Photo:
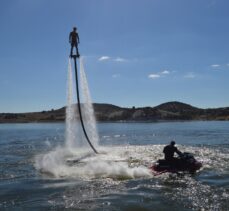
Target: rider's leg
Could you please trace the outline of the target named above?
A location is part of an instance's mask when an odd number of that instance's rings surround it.
[[[71,45],[71,49],[70,56],[74,55],[73,54],[73,49],[74,45],[72,43]]]
[[[76,53],[79,58],[78,44],[76,42],[75,48],[76,46]]]

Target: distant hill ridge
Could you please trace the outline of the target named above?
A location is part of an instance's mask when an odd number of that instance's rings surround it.
[[[99,121],[150,121],[183,120],[229,120],[229,107],[221,108],[203,109],[192,106],[181,102],[174,101],[170,102],[164,103],[154,107],[141,107],[137,108],[135,107],[129,108],[125,108],[109,104],[95,103],[93,104],[95,112],[96,118]],[[50,122],[65,121],[65,107],[62,108],[54,110],[38,112],[22,113],[0,113],[0,123],[29,122]]]

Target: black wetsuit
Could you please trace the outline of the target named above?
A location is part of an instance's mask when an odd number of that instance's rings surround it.
[[[182,153],[173,145],[167,145],[166,147],[165,145],[163,152],[165,155],[165,160],[169,161],[173,161],[175,160],[174,155],[175,151],[178,155],[182,155]]]
[[[73,53],[73,47],[75,46],[76,47],[77,55],[79,54],[78,50],[79,36],[77,32],[73,30],[74,31],[70,32],[69,37],[69,41],[71,44],[71,56]]]

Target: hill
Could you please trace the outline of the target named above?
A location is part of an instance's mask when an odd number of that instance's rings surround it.
[[[101,104],[97,103],[93,104],[95,112],[96,118],[99,121],[142,121],[181,120],[229,120],[229,107],[221,108],[204,109],[198,108],[184,103],[173,101],[175,102],[170,102],[164,103],[154,107],[146,107],[134,108],[136,107],[128,108],[124,108],[117,106],[109,104]],[[52,109],[53,110],[39,112],[21,113],[0,113],[0,123],[35,122],[56,122],[65,120],[65,107],[56,110]]]

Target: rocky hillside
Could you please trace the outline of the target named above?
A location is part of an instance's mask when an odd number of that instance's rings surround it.
[[[208,109],[203,109],[192,106],[184,103],[178,102],[169,102],[162,104],[155,107],[128,108],[124,108],[109,104],[101,104],[95,103],[94,106],[96,118],[99,121],[144,121],[177,120],[229,120],[229,107],[222,108]],[[65,107],[59,109],[47,111],[27,113],[0,113],[0,123],[27,122],[51,122],[64,121],[65,117]]]

